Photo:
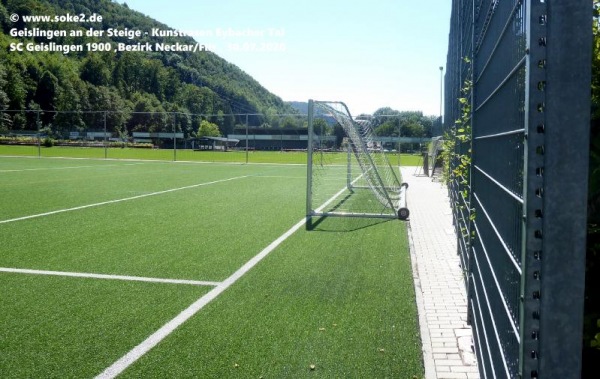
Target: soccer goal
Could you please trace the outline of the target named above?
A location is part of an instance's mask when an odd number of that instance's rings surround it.
[[[391,166],[382,143],[375,138],[370,121],[353,119],[346,105],[341,102],[331,102],[309,100],[308,120],[307,197],[306,211],[307,221],[307,229],[313,229],[313,218],[330,216],[345,217],[390,218],[408,219],[409,211],[406,205],[406,194],[407,184],[401,182],[400,171]],[[340,135],[333,144],[329,136],[336,127],[343,129],[342,146],[338,146]]]

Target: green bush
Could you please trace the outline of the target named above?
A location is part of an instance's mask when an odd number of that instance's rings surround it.
[[[50,147],[54,146],[54,141],[53,139],[49,137],[45,137],[42,143],[43,146],[46,147]]]

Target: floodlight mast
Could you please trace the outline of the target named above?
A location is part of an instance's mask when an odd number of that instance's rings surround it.
[[[439,67],[440,73],[440,107],[439,112],[440,124],[443,125],[442,113],[443,103],[443,70],[444,70],[443,66],[441,66]]]

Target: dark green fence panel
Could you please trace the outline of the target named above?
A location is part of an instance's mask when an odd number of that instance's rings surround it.
[[[481,375],[487,378],[578,378],[581,367],[581,343],[585,262],[586,196],[589,134],[592,1],[551,2],[536,0],[454,0],[453,4],[446,77],[445,127],[448,137],[454,140],[454,153],[449,165],[449,188],[453,209],[459,252],[465,273],[469,312]]]

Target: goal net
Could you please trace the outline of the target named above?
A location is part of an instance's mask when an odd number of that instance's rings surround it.
[[[353,119],[346,105],[341,102],[326,102],[309,100],[308,129],[307,190],[307,228],[312,229],[313,217],[333,216],[348,217],[406,218],[410,215],[406,205],[406,192],[407,184],[401,182],[400,171],[391,166],[382,143],[375,138],[370,121]],[[343,130],[343,139],[339,140],[340,134],[335,132],[335,128]],[[333,129],[338,138],[328,138]]]

